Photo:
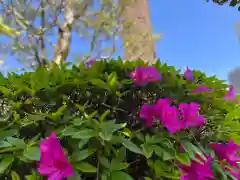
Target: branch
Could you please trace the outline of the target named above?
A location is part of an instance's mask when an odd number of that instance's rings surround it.
[[[71,0],[64,0],[64,23],[62,27],[59,27],[58,32],[59,35],[57,45],[56,43],[54,57],[53,62],[56,64],[60,64],[64,62],[67,57],[69,53],[70,46],[72,33],[72,27],[74,19],[74,13],[72,5]]]

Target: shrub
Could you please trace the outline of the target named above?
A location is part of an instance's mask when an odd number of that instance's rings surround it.
[[[96,61],[90,68],[83,64],[66,68],[70,64],[65,64],[60,67],[55,66],[50,70],[41,67],[34,72],[26,72],[20,75],[10,72],[6,78],[1,76],[0,83],[1,100],[2,104],[0,124],[0,170],[1,178],[36,180],[44,179],[49,175],[53,180],[73,176],[69,179],[99,179],[103,180],[142,179],[148,180],[163,179],[194,179],[232,179],[234,175],[237,179],[240,172],[236,163],[239,159],[238,155],[239,147],[232,140],[238,143],[240,130],[239,115],[239,106],[234,100],[234,93],[231,89],[226,95],[228,85],[214,77],[207,77],[203,72],[187,70],[184,75],[173,67],[158,62],[151,67],[147,67],[142,61],[130,62],[123,62],[119,59],[109,61]]]

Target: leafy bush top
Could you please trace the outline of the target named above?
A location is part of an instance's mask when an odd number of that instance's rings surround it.
[[[124,62],[119,58],[118,60],[104,61],[97,61],[88,67],[84,64],[67,68],[69,64],[65,64],[60,67],[55,66],[51,70],[40,68],[34,72],[26,72],[21,75],[9,73],[7,78],[1,76],[0,81],[1,112],[0,127],[0,174],[4,177],[15,179],[39,180],[45,178],[40,166],[50,162],[51,158],[48,153],[49,162],[43,160],[45,151],[51,151],[53,160],[56,155],[58,161],[54,164],[48,165],[60,169],[69,168],[62,177],[71,177],[71,167],[74,171],[73,179],[99,179],[103,180],[142,179],[148,180],[163,179],[190,179],[193,174],[195,180],[201,179],[196,170],[200,170],[203,175],[201,180],[214,178],[219,179],[230,179],[234,177],[238,178],[240,173],[237,166],[239,148],[235,143],[239,142],[240,125],[239,120],[239,105],[233,100],[233,89],[227,91],[228,85],[214,77],[207,77],[203,72],[187,70],[183,76],[176,68],[158,62],[147,70],[136,70],[147,66],[143,61],[129,62]],[[158,117],[148,107],[164,107],[162,106],[155,106],[160,99],[172,98],[171,105],[166,106],[164,117],[157,109]],[[179,115],[178,109],[192,103],[195,109]],[[173,117],[182,119],[185,124],[179,128],[171,130],[178,122]],[[61,145],[64,149],[65,154],[62,153]],[[62,144],[57,140],[54,131]],[[194,121],[202,123],[190,124]],[[149,109],[144,112],[144,106]],[[215,144],[218,143],[226,143],[228,140],[228,144]],[[41,154],[39,147],[41,141]],[[225,147],[225,152],[221,151]],[[70,176],[66,175],[70,171]]]

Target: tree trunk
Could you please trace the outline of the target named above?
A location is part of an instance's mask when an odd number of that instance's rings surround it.
[[[239,82],[240,74],[240,67],[238,67],[229,72],[228,77],[228,79],[231,85],[233,85],[233,86],[238,93],[240,93],[240,80]]]
[[[72,32],[72,27],[74,19],[74,9],[73,9],[71,0],[63,0],[64,8],[64,23],[62,27],[59,27],[58,33],[59,33],[58,41],[55,47],[54,59],[53,62],[57,64],[60,64],[65,61],[68,56],[71,42]]]
[[[123,26],[122,36],[124,49],[124,59],[127,60],[132,61],[136,60],[141,59],[150,64],[154,63],[156,60],[156,56],[155,45],[154,41],[152,37],[152,27],[150,19],[150,14],[148,4],[148,0],[131,0],[133,1],[128,4],[122,4],[122,5],[124,9],[122,14]]]

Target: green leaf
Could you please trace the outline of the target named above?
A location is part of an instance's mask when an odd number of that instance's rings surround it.
[[[24,148],[26,144],[25,143],[23,139],[16,138],[12,137],[7,137],[7,141],[13,145],[20,148]]]
[[[231,6],[233,7],[237,5],[238,1],[239,0],[231,0],[230,5]]]
[[[7,169],[13,162],[14,161],[14,157],[6,157],[2,159],[0,163],[0,174],[3,174]]]
[[[101,179],[99,180],[108,180],[108,176],[105,174],[101,174]]]
[[[111,162],[111,166],[110,166],[112,171],[118,171],[123,170],[127,168],[128,168],[129,164],[127,163],[123,163],[121,162],[117,159],[113,159]]]
[[[74,167],[79,170],[86,173],[93,173],[97,172],[97,168],[90,164],[85,162],[81,162],[81,163],[75,165]]]
[[[32,146],[34,147],[30,147],[25,150],[23,156],[24,154],[24,158],[25,156],[27,159],[35,161],[40,160],[40,151],[39,147]]]
[[[100,127],[102,131],[103,132],[112,133],[120,129],[124,128],[124,124],[115,124],[115,120],[112,120],[108,121],[100,123]]]
[[[84,112],[85,110],[84,106],[83,106],[79,104],[74,104],[77,109],[81,112]]]
[[[148,177],[144,177],[144,180],[152,180],[152,179]]]
[[[201,156],[202,159],[205,160],[206,160],[206,157],[205,156],[199,148],[194,145],[190,142],[186,141],[182,141],[181,144],[182,144],[184,149],[188,154],[191,159],[195,159],[195,153],[196,153]]]
[[[14,146],[13,145],[6,141],[0,141],[0,148],[6,148]]]
[[[110,114],[111,111],[110,110],[106,110],[100,117],[100,121],[104,121],[106,117]]]
[[[12,171],[11,174],[12,180],[20,180],[20,178],[18,174],[14,171]]]
[[[65,105],[63,105],[54,113],[52,113],[52,119],[56,120],[60,118],[61,114],[62,116],[64,112],[67,108],[67,105],[63,104]]]
[[[109,169],[111,168],[111,165],[109,161],[106,157],[100,156],[99,159],[100,164],[106,168]]]
[[[3,86],[0,86],[0,92],[2,92],[6,97],[10,95],[11,95],[12,92],[10,92],[12,91]]]
[[[81,118],[74,118],[72,122],[74,126],[79,126],[79,127],[83,125],[85,121]]]
[[[122,147],[116,151],[116,156],[119,161],[122,161],[126,159],[126,148],[124,147]]]
[[[86,149],[79,151],[79,150],[74,152],[72,156],[72,158],[74,162],[83,160],[92,155],[96,150],[97,149]]]
[[[6,138],[14,135],[18,132],[15,130],[9,130],[7,131],[1,131],[0,134],[0,141],[5,139]]]
[[[88,143],[88,140],[81,140],[78,144],[78,148],[81,149]]]
[[[177,155],[176,158],[180,163],[186,165],[190,165],[190,159],[187,153],[181,153]]]
[[[153,166],[153,168],[155,172],[157,177],[165,177],[171,179],[179,179],[179,172],[174,169],[168,167],[170,166],[162,161],[158,160],[156,160]]]
[[[76,134],[79,130],[78,129],[71,126],[68,127],[62,130],[61,135],[64,136],[72,136]]]
[[[164,149],[163,156],[163,160],[166,161],[170,160],[175,159],[175,157],[176,155],[174,150],[169,148],[165,148],[167,149]]]
[[[94,78],[95,79],[91,79],[90,82],[94,85],[104,89],[109,90],[109,85],[105,82],[103,80]]]
[[[150,144],[144,144],[140,147],[142,147],[142,150],[146,158],[150,158],[151,157],[154,150],[154,146],[153,146]]]
[[[129,140],[125,140],[122,142],[123,146],[124,146],[129,150],[135,153],[144,155],[140,148]]]
[[[69,178],[66,179],[68,180],[81,180],[82,179],[80,175],[77,173],[75,173],[73,177]]]
[[[29,175],[25,176],[26,180],[40,180],[40,177],[39,177],[37,172],[33,170],[31,175]]]
[[[83,129],[85,130],[81,130],[76,133],[72,137],[76,139],[83,139],[84,140],[89,139],[93,137],[96,137],[98,135],[97,132],[91,129]]]
[[[116,89],[117,85],[118,85],[117,76],[116,72],[112,72],[108,77],[108,78],[107,82],[112,89]]]
[[[130,175],[124,172],[120,171],[116,171],[111,173],[111,178],[109,179],[114,180],[134,180]]]

